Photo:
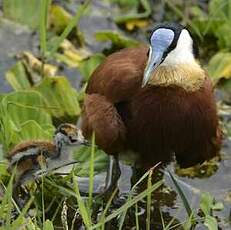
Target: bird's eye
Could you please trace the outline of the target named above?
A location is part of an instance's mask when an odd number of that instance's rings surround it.
[[[70,141],[73,143],[77,141],[77,138],[74,136],[70,136],[72,135],[68,136]]]
[[[147,54],[148,58],[149,57],[150,51],[150,49],[148,49]]]

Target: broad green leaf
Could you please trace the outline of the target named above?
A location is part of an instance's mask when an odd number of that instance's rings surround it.
[[[35,91],[29,90],[31,91],[20,91],[12,93],[9,94],[5,96],[2,102],[1,106],[3,106],[4,111],[7,115],[14,123],[16,127],[17,128],[21,127],[21,125],[29,120],[34,120],[38,122],[39,124],[44,125],[51,124],[51,119],[49,115],[46,111],[46,106],[45,101],[41,94]]]
[[[6,72],[6,78],[8,82],[9,82],[13,89],[18,90],[22,90],[30,88],[31,85],[29,81],[24,67],[22,63],[21,62],[17,62],[13,67]]]
[[[37,28],[39,24],[39,19],[40,13],[39,9],[40,9],[41,2],[37,0],[3,0],[3,9],[4,17],[11,19],[17,22],[22,23],[27,25],[33,29]]]
[[[19,143],[26,140],[42,140],[40,139],[47,140],[52,139],[54,128],[52,125],[52,124],[44,126],[39,125],[36,121],[32,120],[30,120],[22,124],[20,129],[14,131],[12,135],[12,142],[15,143]]]
[[[213,210],[219,211],[224,209],[224,204],[221,202],[215,202],[217,203],[213,204],[212,209]]]
[[[12,67],[6,72],[6,78],[7,80],[14,90],[20,90],[31,89],[32,86],[37,84],[43,79],[43,75],[48,76],[55,76],[55,75],[57,71],[57,67],[53,65],[48,64],[44,64],[32,54],[28,52],[22,52],[20,55],[20,61],[19,61]]]
[[[200,203],[200,207],[205,216],[207,215],[211,215],[211,209],[213,205],[214,201],[214,198],[208,193],[202,193]]]
[[[214,33],[218,39],[218,46],[221,48],[226,49],[230,49],[231,47],[231,29],[230,22],[226,23],[225,21],[224,23],[219,25],[219,26],[215,28],[217,29],[214,29]]]
[[[77,120],[77,116],[81,113],[80,107],[78,101],[78,95],[75,89],[71,86],[69,81],[64,77],[60,77],[56,76],[58,77],[48,77],[44,78],[42,82],[34,88],[37,91],[43,96],[45,100],[47,105],[48,105],[47,110],[52,116],[55,119],[63,122],[64,120],[69,122]]]
[[[1,142],[4,146],[5,150],[7,150],[16,144],[24,140],[35,139],[48,139],[52,137],[53,128],[52,121],[50,115],[46,111],[46,104],[43,98],[38,92],[30,90],[31,91],[20,91],[8,94],[3,98],[0,104],[0,112],[1,129],[0,138]]]
[[[89,58],[82,61],[79,66],[78,68],[83,78],[87,81],[90,77],[93,72],[99,64],[101,64],[105,57],[103,54],[98,53],[93,55]]]
[[[218,82],[220,80],[218,79],[224,78],[229,79],[231,76],[231,53],[229,52],[218,52],[218,53],[214,55],[211,59],[208,64],[208,71],[210,76],[214,82]]]
[[[128,38],[122,35],[115,31],[99,31],[101,32],[96,32],[96,34],[95,35],[97,40],[100,41],[104,42],[107,41],[111,41],[113,45],[114,45],[119,48],[132,47],[138,46],[139,44],[139,42],[135,40]]]
[[[43,230],[54,230],[54,227],[52,221],[48,220],[46,220],[45,224],[44,222]]]
[[[76,171],[78,172],[78,176],[88,176],[90,167],[89,162],[91,158],[91,148],[87,147],[82,147],[77,150],[79,151],[75,151],[74,155],[74,159],[82,163],[76,165]],[[103,171],[104,171],[108,164],[108,156],[101,150],[97,149],[95,150],[94,159],[94,170],[95,174],[99,173]]]
[[[204,223],[205,226],[208,227],[208,230],[218,230],[218,226],[216,218],[209,215],[206,215]]]

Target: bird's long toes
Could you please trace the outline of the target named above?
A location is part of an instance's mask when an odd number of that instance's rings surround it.
[[[112,207],[115,208],[119,208],[125,204],[128,199],[129,195],[130,194],[121,194],[117,196],[113,199],[112,203]]]

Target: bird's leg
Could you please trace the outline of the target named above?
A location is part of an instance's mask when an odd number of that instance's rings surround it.
[[[117,196],[113,201],[113,203],[117,206],[121,206],[124,202],[128,196],[129,191],[130,193],[131,186],[132,168],[128,165],[124,164],[118,160],[118,156],[110,156],[110,159],[108,168],[107,172],[106,181],[103,193],[103,195],[106,195],[106,197],[110,196],[116,187],[118,188],[118,192]]]
[[[12,196],[17,205],[20,209],[23,209],[26,203],[29,199],[30,197],[29,193],[26,188],[26,187],[23,186],[25,183],[33,178],[32,173],[31,171],[24,174],[14,183],[13,187]]]
[[[119,178],[121,173],[118,158],[118,156],[110,156],[109,159],[109,164],[108,166],[106,178],[105,185],[103,193],[104,194],[112,193],[115,188],[116,188],[117,184]]]
[[[118,179],[117,184],[118,188],[118,192],[117,199],[113,199],[115,200],[113,202],[115,206],[119,206],[119,207],[125,203],[128,197],[132,187],[131,179],[133,174],[133,170],[131,166],[124,163],[120,161],[119,162],[120,176]]]

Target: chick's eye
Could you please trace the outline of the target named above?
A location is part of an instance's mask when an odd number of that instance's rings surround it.
[[[71,142],[75,142],[76,141],[76,137],[71,135],[69,135],[68,138],[69,138]]]

